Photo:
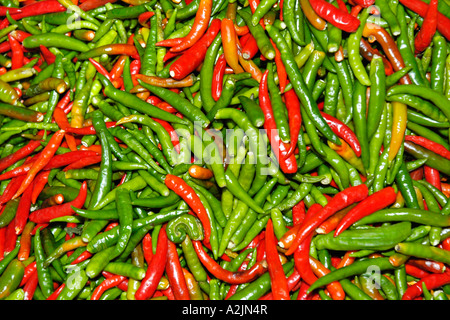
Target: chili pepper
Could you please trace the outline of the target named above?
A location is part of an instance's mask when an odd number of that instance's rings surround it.
[[[286,71],[296,93],[300,100],[302,106],[304,106],[306,111],[311,118],[318,130],[324,134],[331,141],[337,144],[339,144],[337,137],[336,137],[320,114],[316,104],[312,99],[309,94],[303,79],[295,63],[291,63],[294,61],[293,55],[289,51],[286,43],[276,28],[269,25],[266,29],[280,51],[283,62],[287,66]]]
[[[205,267],[219,279],[228,283],[233,284],[239,284],[248,282],[256,278],[260,275],[264,273],[266,270],[265,264],[261,262],[256,264],[251,268],[245,271],[237,272],[231,272],[227,270],[222,268],[219,264],[206,254],[202,246],[201,242],[197,241],[193,241],[192,243],[197,254],[200,260]]]
[[[168,241],[166,233],[163,227],[158,234],[158,244],[157,248],[156,253],[152,258],[148,266],[145,277],[142,282],[135,294],[136,300],[143,300],[147,299],[151,297],[155,291],[159,280],[163,273],[166,265],[168,248]]]
[[[199,2],[199,6],[195,18],[194,23],[188,35],[184,38],[182,43],[176,46],[171,48],[170,51],[175,52],[179,52],[193,46],[195,42],[199,40],[206,30],[208,26],[209,21],[212,11],[212,2],[208,0],[204,0]]]
[[[421,279],[413,285],[409,286],[401,298],[403,300],[413,300],[419,296],[423,293],[422,284],[425,284],[426,288],[430,290],[437,288],[448,283],[449,279],[448,276],[448,272],[440,274],[431,274]]]
[[[168,240],[167,263],[166,270],[170,284],[173,287],[175,299],[180,300],[190,300],[189,292],[185,278],[183,270],[180,265],[177,250],[175,244]]]
[[[364,185],[354,186],[350,187],[342,191],[333,197],[331,201],[316,215],[312,221],[305,221],[305,223],[298,231],[294,242],[291,246],[286,253],[288,255],[293,253],[308,234],[309,234],[324,221],[330,216],[341,209],[355,202],[361,201],[367,197],[367,193],[368,191],[367,186],[363,184]],[[351,198],[349,195],[350,191],[355,193],[351,193]]]
[[[54,134],[50,140],[48,145],[44,148],[42,152],[36,161],[30,169],[25,178],[25,179],[20,186],[13,197],[14,199],[21,195],[32,182],[37,173],[50,161],[50,159],[56,151],[60,144],[62,139],[65,132],[62,130],[60,130]]]
[[[360,25],[360,21],[356,18],[347,12],[340,10],[334,6],[324,1],[319,0],[319,1],[313,0],[315,1],[309,1],[313,9],[320,17],[328,22],[344,31],[349,32],[355,32]]]
[[[426,16],[428,9],[429,5],[420,1],[412,1],[408,0],[408,1],[403,0],[399,2],[407,8],[415,12],[424,18]],[[448,18],[444,15],[442,13],[438,12],[437,16],[437,26],[436,26],[439,32],[448,39],[450,35],[448,33],[448,27],[450,22]]]
[[[438,8],[438,1],[430,1],[422,26],[416,36],[414,42],[415,52],[417,53],[421,52],[425,50],[425,48],[429,46],[436,31],[437,26]]]
[[[366,215],[379,210],[384,207],[388,206],[394,202],[396,197],[396,191],[391,187],[387,187],[371,195],[360,203],[346,214],[342,220],[341,220],[336,228],[334,235],[337,236],[344,230],[349,227],[352,223]]]
[[[273,228],[273,224],[271,219],[269,219],[266,228],[265,238],[266,246],[268,270],[271,277],[272,291],[274,299],[279,300],[290,300],[289,291],[286,278],[282,270],[282,266],[276,248],[276,238],[274,234]]]
[[[208,242],[211,235],[211,225],[207,214],[205,208],[193,189],[182,179],[176,176],[168,174],[170,175],[166,175],[165,182],[166,186],[187,202],[188,204],[195,213],[202,223],[205,234],[204,240]]]

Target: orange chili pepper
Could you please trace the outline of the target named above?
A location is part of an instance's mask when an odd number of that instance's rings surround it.
[[[334,300],[344,300],[345,298],[345,293],[341,285],[338,281],[334,281],[329,284],[326,287],[328,291],[333,299]],[[310,257],[310,263],[313,271],[316,275],[316,276],[320,277],[324,276],[330,272],[330,270],[323,265],[320,261],[312,257]]]
[[[223,48],[226,60],[228,65],[233,69],[235,73],[240,73],[244,72],[243,68],[239,64],[239,57],[236,39],[236,34],[234,28],[234,24],[232,20],[224,18],[221,23],[221,33]]]
[[[193,164],[195,165],[191,165],[188,171],[191,177],[198,179],[205,180],[211,179],[212,178],[214,174],[213,173],[210,169],[197,165]]]
[[[212,0],[200,0],[199,7],[196,14],[193,25],[190,31],[187,36],[183,38],[183,42],[180,44],[175,46],[170,49],[171,52],[179,52],[187,49],[191,47],[200,39],[207,29],[209,24],[212,10]]]

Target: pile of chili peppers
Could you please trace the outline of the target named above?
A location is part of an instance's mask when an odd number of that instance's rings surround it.
[[[0,0],[0,299],[13,300],[349,300],[448,300],[450,293],[450,138],[450,3],[445,0],[69,0]]]

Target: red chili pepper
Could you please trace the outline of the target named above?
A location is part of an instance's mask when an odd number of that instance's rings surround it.
[[[109,73],[103,65],[102,65],[98,62],[92,58],[89,58],[89,60],[94,66],[97,71],[98,72],[104,76],[111,82],[112,82],[112,79]]]
[[[71,264],[76,264],[80,262],[84,261],[90,258],[93,254],[86,250],[87,251],[85,251],[78,256]]]
[[[40,209],[32,212],[29,216],[29,220],[38,223],[47,223],[51,220],[62,216],[66,216],[71,215],[75,213],[72,207],[81,208],[84,204],[86,200],[87,192],[87,183],[84,181],[77,196],[73,201],[67,202],[62,204]]]
[[[15,38],[10,34],[8,34],[8,38],[10,45],[12,53],[11,62],[11,68],[12,70],[20,68],[23,66],[23,61],[24,53],[21,45],[17,39]]]
[[[240,284],[249,282],[253,280],[262,274],[266,271],[266,261],[261,261],[257,262],[253,267],[247,270],[243,271],[232,272],[225,269],[206,253],[202,246],[202,243],[199,241],[192,241],[195,250],[200,260],[207,270],[213,274],[217,278],[221,280],[230,284]]]
[[[148,266],[153,256],[153,247],[151,235],[148,232],[144,237],[142,241],[142,247],[144,255],[144,258],[147,264]]]
[[[316,275],[312,271],[310,262],[309,261],[310,251],[310,247],[313,235],[312,233],[306,237],[304,241],[302,241],[294,253],[294,261],[296,269],[299,273],[304,282],[310,285],[316,281],[317,279]],[[312,218],[323,208],[320,204],[313,204],[306,213],[305,220]]]
[[[292,208],[292,215],[293,225],[295,226],[300,224],[304,221],[306,214],[305,205],[303,200],[298,203]]]
[[[223,83],[223,78],[225,73],[226,63],[225,55],[221,54],[218,59],[214,67],[212,83],[212,96],[215,101],[217,101],[220,97],[222,91]]]
[[[429,5],[425,2],[420,0],[400,0],[399,2],[407,8],[421,16],[423,19],[426,15],[428,10]],[[437,28],[440,33],[448,40],[450,40],[450,19],[442,13],[438,12],[437,17]]]
[[[193,46],[203,35],[207,29],[209,24],[212,10],[212,0],[200,0],[199,7],[196,14],[192,27],[188,35],[183,38],[183,42],[180,44],[171,48],[170,51],[175,52],[179,52],[187,49]]]
[[[358,157],[360,157],[361,153],[361,147],[358,139],[353,131],[345,124],[341,121],[330,115],[323,112],[320,112],[334,133],[348,143]]]
[[[219,32],[221,27],[221,23],[220,19],[214,19],[206,32],[199,40],[184,52],[170,67],[170,76],[175,79],[179,80],[183,79],[196,69],[203,61],[206,55],[207,50],[216,36]]]
[[[208,215],[204,206],[200,199],[197,195],[194,189],[187,184],[183,179],[177,176],[171,174],[167,174],[165,180],[165,184],[169,189],[173,191],[183,199],[197,216],[201,222],[203,226],[205,235],[204,240],[207,243],[209,243],[211,232],[211,227]]]
[[[352,186],[338,193],[312,218],[305,220],[298,232],[291,246],[285,254],[288,255],[294,253],[298,246],[308,235],[312,234],[317,227],[329,217],[338,211],[343,209],[356,202],[359,202],[365,199],[368,195],[368,187],[364,184]]]
[[[425,16],[421,27],[414,40],[415,49],[415,53],[417,54],[424,51],[430,44],[435,33],[437,28],[438,8],[438,0],[431,0],[430,2]]]
[[[150,27],[149,21],[151,17],[153,17],[155,13],[152,11],[148,11],[143,13],[138,16],[138,22],[144,27]]]
[[[159,232],[158,236],[158,240],[156,252],[153,256],[148,266],[146,274],[135,294],[136,300],[145,300],[151,297],[155,292],[160,279],[164,272],[166,265],[167,260],[168,244],[168,240],[166,232],[164,226]]]
[[[65,283],[62,283],[46,300],[56,300],[59,295],[64,288],[65,287]]]
[[[352,225],[353,223],[370,214],[377,211],[382,209],[390,205],[395,202],[397,194],[394,188],[389,186],[372,194],[368,197],[359,203],[348,212],[338,224],[334,233],[334,236],[338,236],[342,232]]]
[[[177,133],[176,131],[169,122],[157,118],[153,118],[156,122],[160,123],[169,134],[173,145],[177,152],[181,151],[180,150],[179,142],[179,138]]]
[[[409,263],[406,263],[405,266],[405,270],[407,274],[420,279],[425,277],[429,275],[430,273],[427,272]]]
[[[39,272],[35,271],[28,280],[25,284],[23,288],[24,293],[24,297],[23,300],[32,300],[34,294],[39,283],[38,280],[38,273]]]
[[[25,146],[21,147],[21,148],[10,155],[0,159],[0,171],[2,171],[9,167],[18,161],[25,158],[31,154],[41,145],[41,141],[37,140],[30,140]]]
[[[5,227],[6,229],[5,238],[4,249],[3,254],[4,252],[4,256],[7,256],[10,252],[14,250],[14,249],[17,245],[17,235],[15,232],[15,227],[14,223],[10,223]]]
[[[39,45],[40,49],[41,52],[44,59],[47,64],[51,64],[55,62],[56,56],[46,47],[42,45]]]
[[[315,293],[308,293],[308,290],[310,286],[306,282],[302,281],[300,286],[298,295],[297,296],[297,300],[312,300]]]
[[[72,163],[63,169],[63,171],[73,170],[74,169],[80,169],[91,165],[96,164],[101,162],[102,156],[100,155],[96,155],[94,156],[86,157],[78,160]]]
[[[359,19],[351,15],[347,12],[343,11],[338,8],[336,8],[333,4],[329,3],[324,0],[310,0],[309,2],[314,10],[320,17],[343,31],[351,33],[356,31],[359,27],[360,23]]]
[[[104,5],[108,3],[114,3],[118,0],[86,0],[88,1],[84,1],[78,6],[84,11],[89,11],[93,9],[97,8]]]
[[[449,283],[450,283],[450,272],[446,271],[446,272],[439,274],[431,274],[421,279],[414,284],[408,287],[402,297],[402,300],[412,300],[423,294],[422,283],[425,283],[427,289],[432,290],[440,287]]]
[[[421,136],[406,135],[405,137],[405,141],[410,141],[427,149],[445,158],[450,160],[450,151],[447,149],[442,145],[438,143]]]
[[[362,6],[362,7],[367,8],[374,4],[375,2],[375,0],[352,0],[352,1],[354,4]]]
[[[242,50],[241,50],[243,58],[248,60],[249,59],[253,59],[253,58],[259,51],[256,40],[250,33],[249,36],[246,42],[242,46]]]
[[[32,192],[31,199],[32,204],[35,204],[39,195],[46,185],[50,174],[50,170],[46,170],[48,171],[43,171],[38,174],[35,179],[35,181]]]
[[[22,10],[19,8],[15,8],[11,7],[1,6],[0,9],[0,16],[6,16],[6,13],[9,12],[9,14],[16,14],[21,12]]]
[[[293,88],[284,93],[285,103],[288,112],[289,126],[291,140],[289,149],[286,156],[292,155],[297,146],[299,132],[301,127],[302,119],[300,109],[300,102]],[[282,92],[285,91],[281,89],[281,81],[280,83],[280,91]]]
[[[118,275],[114,275],[113,277],[107,278],[101,282],[101,284],[96,287],[93,292],[91,296],[90,300],[99,300],[103,293],[107,290],[117,286],[126,279],[124,276]]]
[[[168,246],[166,267],[166,271],[169,282],[176,300],[190,300],[189,292],[179,258],[176,245],[168,239]]]
[[[446,266],[443,262],[426,259],[422,259],[410,258],[407,262],[425,271],[432,273],[441,273],[445,272],[446,268]]]
[[[265,240],[266,250],[266,259],[271,280],[271,287],[274,300],[290,300],[289,290],[286,277],[284,273],[278,252],[276,244],[277,240],[274,233],[272,220],[270,218],[266,226]]]
[[[128,287],[128,279],[126,278],[116,286],[123,291],[127,291]],[[108,279],[115,276],[115,274],[106,271],[102,271],[102,275],[107,279]]]
[[[26,266],[24,271],[24,275],[19,285],[19,287],[21,287],[25,285],[32,275],[37,269],[36,261],[32,261],[29,265]]]
[[[65,130],[59,130],[54,133],[46,147],[43,150],[30,169],[21,185],[15,194],[12,199],[19,197],[32,182],[37,173],[44,168],[51,159],[60,145],[65,133]]]
[[[3,204],[4,204],[11,200],[13,196],[17,191],[24,180],[25,179],[25,175],[21,175],[23,176],[16,177],[12,179],[11,180],[8,184],[2,195],[0,197],[0,209]]]
[[[437,169],[425,165],[424,168],[424,173],[426,181],[433,185],[435,187],[439,190],[442,190],[441,184],[441,180],[440,173]]]
[[[38,1],[27,5],[21,8],[21,13],[11,14],[11,18],[15,20],[20,20],[26,17],[35,16],[50,13],[62,12],[68,10],[56,0],[45,0],[43,1]]]
[[[281,54],[273,40],[270,40],[274,48],[275,52],[275,56],[274,60],[277,68],[277,72],[279,81],[280,92],[282,92],[283,93],[288,82],[288,78],[287,74],[286,69],[282,60],[281,55]]]
[[[269,141],[271,144],[274,153],[278,160],[281,170],[285,173],[293,173],[297,172],[297,163],[294,154],[287,156],[288,152],[288,148],[281,140],[278,134],[276,125],[270,100],[270,96],[268,90],[267,82],[268,70],[263,73],[260,83],[259,90],[259,104],[265,116],[264,127],[268,136]]]
[[[30,211],[32,194],[34,188],[34,184],[31,184],[25,191],[20,199],[19,203],[14,220],[15,231],[16,235],[17,235],[21,234],[27,222]]]

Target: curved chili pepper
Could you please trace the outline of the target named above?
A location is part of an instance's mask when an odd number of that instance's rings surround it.
[[[342,30],[346,32],[355,32],[358,28],[360,24],[359,19],[353,16],[347,12],[343,11],[331,4],[323,0],[309,0],[310,3],[314,11],[322,18],[333,25]]]
[[[90,300],[99,300],[103,293],[107,290],[117,286],[126,279],[124,276],[118,275],[114,275],[113,277],[107,278],[100,283],[94,290],[91,296]]]
[[[340,192],[333,197],[320,211],[316,216],[310,219],[306,220],[302,227],[298,231],[295,239],[293,243],[286,253],[288,255],[294,253],[300,243],[319,226],[323,222],[333,214],[342,209],[356,202],[362,201],[364,199],[368,196],[368,187],[364,184],[360,184],[362,185],[352,186]]]
[[[403,59],[394,40],[385,29],[375,24],[371,23],[366,23],[363,30],[363,37],[373,37],[382,47],[384,52],[388,58],[393,67],[394,71],[398,71],[406,67]],[[400,81],[401,83],[406,84],[411,84],[411,81],[408,75],[405,75]]]
[[[186,37],[184,37],[182,42],[178,45],[171,48],[170,51],[175,52],[179,52],[189,48],[193,46],[202,36],[205,32],[207,30],[212,11],[212,4],[213,4],[212,0],[200,0],[199,6],[195,18],[194,23],[190,31]]]
[[[64,216],[74,214],[75,212],[72,207],[72,206],[76,208],[81,208],[85,204],[87,193],[87,183],[83,182],[78,195],[74,200],[63,204],[45,208],[39,209],[31,213],[29,217],[30,220],[36,223],[46,223],[53,219]]]
[[[345,124],[341,121],[328,114],[324,112],[320,112],[332,130],[341,138],[350,145],[353,150],[358,157],[362,156],[361,155],[361,147],[358,139],[355,133]]]
[[[221,23],[219,19],[214,19],[211,23],[209,27],[201,38],[187,50],[183,51],[182,55],[170,66],[170,76],[178,80],[183,79],[196,69],[203,61],[205,57],[208,48],[211,44],[214,39],[219,32],[221,27]]]
[[[244,271],[232,272],[227,270],[223,268],[213,259],[209,256],[203,248],[201,241],[192,241],[196,254],[197,252],[198,257],[207,270],[213,274],[217,278],[230,284],[238,284],[247,283],[255,279],[259,276],[266,272],[266,264],[267,264],[264,260],[257,263],[249,269]]]
[[[388,76],[394,73],[392,66],[388,59],[386,58],[384,54],[380,53],[377,49],[373,48],[370,44],[366,39],[362,38],[360,42],[360,43],[359,51],[363,57],[369,61],[371,61],[374,56],[374,55],[378,55],[382,57],[383,62],[385,69],[385,74]]]
[[[400,0],[399,2],[407,8],[414,12],[418,14],[423,18],[427,15],[428,8],[429,6],[426,2],[418,0]],[[448,40],[450,39],[450,18],[439,12],[437,14],[437,28],[440,33]]]
[[[395,202],[397,194],[393,187],[386,187],[381,190],[374,193],[359,203],[344,216],[337,226],[333,236],[338,236],[341,232],[345,230],[355,222],[363,217],[390,205]]]
[[[164,181],[167,187],[178,195],[187,202],[190,207],[197,216],[201,222],[205,233],[204,239],[206,243],[208,243],[211,235],[211,224],[208,215],[204,206],[194,189],[187,184],[183,179],[177,176],[171,174],[167,174]]]
[[[423,282],[428,290],[432,290],[447,284],[450,283],[450,272],[445,272],[441,274],[431,274],[425,277],[424,277],[414,284],[408,287],[400,299],[405,300],[412,300],[420,296],[423,292],[422,284]]]

